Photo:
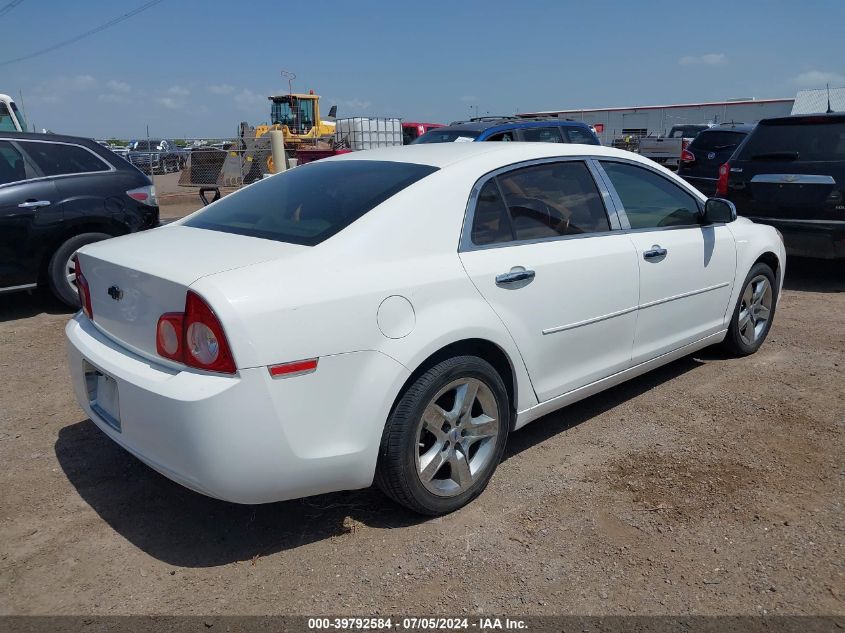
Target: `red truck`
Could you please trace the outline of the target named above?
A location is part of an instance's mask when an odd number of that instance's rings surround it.
[[[435,128],[443,127],[443,124],[414,122],[408,122],[402,121],[403,145],[407,145],[414,141],[414,140],[428,131]]]

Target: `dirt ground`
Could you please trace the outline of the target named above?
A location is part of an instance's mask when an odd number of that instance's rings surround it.
[[[738,360],[709,349],[539,420],[510,438],[506,456],[486,492],[466,509],[438,519],[422,519],[393,505],[373,489],[254,507],[234,505],[205,498],[168,481],[121,450],[88,421],[72,399],[61,330],[69,314],[44,294],[0,296],[0,614],[446,614],[845,614],[845,458],[845,266],[791,260],[785,290],[769,340],[756,355]]]

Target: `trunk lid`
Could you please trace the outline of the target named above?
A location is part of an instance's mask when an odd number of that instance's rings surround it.
[[[294,256],[309,247],[244,236],[176,225],[172,225],[132,235],[108,240],[82,248],[78,254],[82,270],[90,289],[94,322],[100,329],[127,348],[143,356],[156,357],[156,327],[160,316],[167,312],[184,312],[187,288],[202,277],[270,260]]]

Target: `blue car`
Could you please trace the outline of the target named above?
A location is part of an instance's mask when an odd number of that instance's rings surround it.
[[[490,118],[483,117],[460,122],[430,130],[416,139],[412,144],[460,142],[504,141],[574,143],[600,145],[600,141],[593,130],[585,123],[560,119],[528,120],[514,117]]]

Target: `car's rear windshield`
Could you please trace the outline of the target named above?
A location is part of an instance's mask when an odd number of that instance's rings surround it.
[[[694,138],[690,146],[691,148],[706,151],[718,151],[736,148],[746,136],[745,132],[725,131],[704,131]]]
[[[411,144],[442,143],[446,143],[466,141],[466,142],[473,141],[480,135],[481,131],[447,129],[432,129],[419,137]]]
[[[163,141],[159,140],[152,140],[148,141],[144,140],[135,142],[134,147],[134,151],[153,151],[158,150]]]
[[[705,129],[708,129],[707,126],[699,125],[692,125],[688,126],[679,126],[673,127],[669,134],[669,138],[691,138],[696,137],[699,133]]]
[[[804,122],[768,124],[759,124],[755,129],[741,151],[740,160],[810,161],[845,161],[845,121],[833,121],[831,122]]]
[[[258,182],[222,199],[188,220],[186,226],[225,232],[309,246],[316,245],[342,230],[395,194],[437,170],[433,166],[398,162],[359,160],[314,162]]]

